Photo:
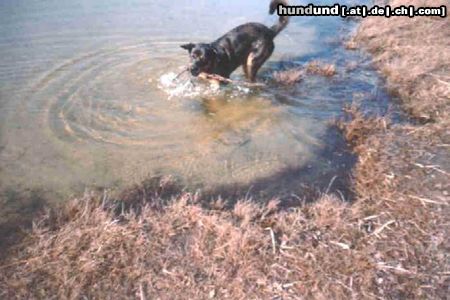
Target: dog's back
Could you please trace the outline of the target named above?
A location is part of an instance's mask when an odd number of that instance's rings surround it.
[[[270,27],[270,28],[260,23],[253,22],[244,24],[237,27],[233,29],[215,41],[219,42],[223,39],[229,39],[234,38],[238,43],[247,42],[254,42],[257,38],[269,39],[273,39],[287,26],[289,21],[289,17],[285,16],[280,16],[277,23]],[[277,10],[278,5],[287,5],[287,2],[284,0],[271,0],[269,7],[269,14],[274,14]]]
[[[192,54],[191,58],[193,61],[191,69],[191,73],[195,76],[202,72],[217,74],[228,78],[233,71],[242,64],[245,75],[250,81],[254,81],[257,73],[260,68],[271,55],[274,49],[273,39],[288,25],[288,17],[284,16],[280,16],[277,23],[270,27],[264,25],[259,23],[248,23],[238,26],[222,36],[211,44],[186,44],[181,46]],[[277,9],[280,4],[286,5],[285,0],[271,0],[268,13],[273,14]]]

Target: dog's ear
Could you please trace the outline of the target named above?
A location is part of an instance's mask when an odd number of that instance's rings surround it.
[[[190,52],[191,52],[191,50],[196,46],[192,43],[187,43],[189,44],[184,44],[180,46],[182,48]]]

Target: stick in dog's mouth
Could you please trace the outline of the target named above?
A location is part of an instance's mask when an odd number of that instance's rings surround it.
[[[176,80],[183,74],[188,71],[190,71],[189,67],[187,67],[185,68],[175,76],[173,80],[175,81]]]
[[[179,46],[188,51],[190,59],[190,71],[193,76],[197,76],[202,72],[219,75],[223,78],[228,78],[239,66],[243,66],[244,74],[248,81],[255,82],[257,73],[263,65],[272,54],[275,48],[274,39],[288,24],[288,16],[279,16],[278,20],[274,25],[269,26],[259,23],[252,22],[243,24],[234,28],[214,41],[209,43],[187,43]],[[279,4],[286,4],[286,0],[271,0],[269,13],[274,14]],[[228,80],[220,80],[223,82],[228,82]]]
[[[241,85],[249,87],[265,87],[265,84],[261,83],[250,82],[231,80],[233,79],[226,78],[217,74],[213,74],[202,72],[197,76],[200,78],[212,82],[220,84],[220,83],[225,84],[230,84]]]

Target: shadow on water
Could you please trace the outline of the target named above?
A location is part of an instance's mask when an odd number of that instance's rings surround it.
[[[356,157],[351,151],[336,126],[330,125],[323,137],[327,142],[317,155],[328,158],[328,167],[323,169],[317,167],[318,160],[311,161],[304,165],[297,167],[288,167],[269,176],[255,179],[249,183],[241,184],[227,184],[205,189],[201,187],[187,187],[182,183],[183,179],[169,176],[149,178],[140,183],[122,191],[112,202],[119,214],[121,210],[131,208],[139,210],[143,203],[149,204],[155,208],[161,208],[169,201],[184,193],[190,193],[196,203],[200,203],[208,209],[218,199],[222,200],[226,208],[231,208],[239,200],[255,201],[259,203],[266,203],[274,198],[280,201],[280,208],[286,208],[298,206],[314,201],[324,193],[334,194],[344,201],[352,201],[354,196],[351,186],[351,171],[356,162]]]
[[[354,26],[337,18],[293,18],[287,30],[277,37],[275,53],[259,73],[260,79],[268,81],[269,90],[258,93],[237,91],[232,99],[220,91],[216,101],[207,102],[183,95],[171,99],[157,86],[164,75],[187,63],[187,56],[178,45],[191,40],[213,40],[231,28],[248,21],[271,24],[275,21],[267,15],[267,4],[254,0],[244,2],[235,0],[201,2],[193,12],[189,1],[166,2],[136,0],[136,5],[116,4],[102,0],[75,8],[69,0],[64,0],[49,8],[46,1],[27,3],[20,14],[16,14],[17,1],[6,1],[5,9],[0,11],[0,51],[2,60],[0,64],[0,198],[0,247],[6,245],[18,227],[30,225],[30,220],[45,204],[62,202],[74,194],[79,195],[87,188],[122,189],[136,183],[115,198],[131,203],[158,198],[166,199],[184,192],[198,193],[199,200],[206,204],[219,197],[231,204],[238,199],[250,199],[261,203],[277,197],[284,206],[293,206],[312,201],[322,192],[334,193],[347,201],[352,201],[351,172],[356,160],[337,129],[327,122],[341,116],[341,107],[359,99],[364,110],[385,115],[389,100],[375,72],[358,63],[367,59],[358,52],[345,51],[340,36],[347,36]],[[307,77],[291,88],[270,83],[272,72],[305,65],[314,59],[337,65],[337,74],[334,78]],[[355,62],[358,68],[346,73],[346,65]],[[171,12],[171,18],[161,18],[160,11]],[[164,179],[170,174],[175,174],[173,182]],[[52,14],[36,14],[35,11],[52,11]]]
[[[345,141],[335,126],[329,126],[323,138],[326,142],[324,146],[317,155],[319,157],[327,157],[326,162],[320,162],[316,160],[311,161],[299,167],[287,167],[269,176],[256,179],[249,183],[243,184],[236,184],[222,185],[209,190],[206,190],[201,193],[201,201],[209,202],[213,199],[220,198],[231,204],[241,199],[248,199],[263,203],[273,199],[278,199],[283,207],[297,206],[307,202],[315,201],[322,193],[335,193],[345,201],[351,201],[353,197],[351,186],[351,171],[356,161],[356,156],[352,154]],[[319,163],[327,163],[327,168],[320,168]]]
[[[321,168],[317,165],[318,161],[311,161],[300,167],[288,167],[269,176],[255,179],[249,183],[243,184],[238,183],[218,186],[211,189],[193,188],[188,188],[175,178],[163,177],[156,177],[148,178],[138,185],[133,186],[121,192],[113,203],[122,203],[115,209],[118,213],[124,208],[133,208],[139,210],[142,203],[154,203],[156,208],[164,204],[171,199],[183,193],[189,193],[196,194],[196,200],[208,208],[213,200],[224,199],[225,207],[231,208],[238,200],[248,200],[264,203],[274,199],[280,200],[281,207],[285,208],[297,206],[316,200],[322,193],[331,193],[336,194],[345,201],[351,201],[353,197],[350,183],[351,179],[351,171],[356,161],[356,157],[352,154],[345,141],[335,126],[330,125],[323,137],[326,143],[318,155],[320,157],[327,157],[327,168]],[[6,253],[6,249],[20,240],[23,236],[22,228],[29,228],[34,217],[36,217],[48,203],[45,199],[45,193],[39,190],[17,191],[8,189],[0,195],[1,206],[9,209],[3,211],[0,224],[0,247],[2,253]]]
[[[17,242],[23,235],[22,228],[29,228],[33,219],[44,207],[47,203],[43,192],[39,190],[19,190],[5,189],[0,194],[0,207],[2,207],[0,214],[0,260],[7,247]]]

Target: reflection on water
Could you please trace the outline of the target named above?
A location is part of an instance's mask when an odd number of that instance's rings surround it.
[[[276,39],[276,51],[260,73],[261,78],[270,81],[271,72],[287,66],[297,66],[315,58],[337,64],[338,75],[333,78],[309,77],[295,87],[285,87],[274,85],[258,90],[230,87],[210,91],[207,86],[197,86],[199,93],[180,93],[177,86],[163,85],[186,65],[188,57],[178,44],[190,41],[211,41],[235,26],[248,21],[258,21],[269,25],[276,20],[267,15],[269,1],[199,1],[194,8],[191,1],[76,1],[22,1],[3,0],[0,9],[0,190],[39,189],[51,197],[80,191],[89,186],[117,186],[139,181],[148,176],[171,174],[181,178],[186,185],[209,188],[237,184],[244,186],[289,170],[304,170],[276,178],[279,183],[284,180],[297,183],[324,181],[327,185],[333,175],[341,176],[344,160],[333,161],[337,136],[330,137],[329,120],[340,115],[342,106],[355,100],[365,99],[362,106],[380,113],[386,108],[386,96],[377,88],[380,84],[375,74],[361,63],[365,60],[360,54],[347,52],[336,41],[336,37],[347,33],[353,26],[337,18],[293,18],[287,30]],[[358,62],[361,66],[347,73],[345,66]],[[239,79],[243,77],[239,71],[234,76]]]

